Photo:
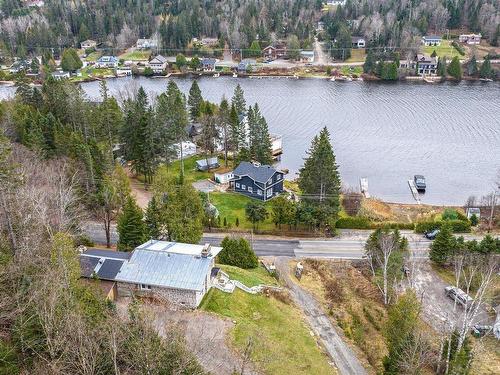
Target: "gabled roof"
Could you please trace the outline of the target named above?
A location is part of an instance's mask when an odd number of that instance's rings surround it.
[[[214,58],[203,58],[201,61],[202,65],[215,65],[216,61],[216,59]]]
[[[117,57],[115,56],[102,56],[96,61],[99,63],[117,63],[119,61]]]
[[[115,280],[115,278],[123,264],[129,259],[132,254],[131,253],[108,250],[96,249],[91,248],[84,251],[79,257],[82,276],[89,278],[96,277],[103,280]]]
[[[211,157],[213,158],[208,158],[208,165],[212,166],[213,165],[218,165],[218,158],[216,157]],[[205,159],[201,159],[196,161],[197,166],[202,167],[208,166],[207,165],[207,160]]]
[[[429,39],[434,40],[438,39],[441,40],[442,38],[441,36],[433,35],[427,35],[423,37],[423,38],[427,40]]]
[[[244,161],[240,163],[234,171],[234,176],[249,176],[252,180],[263,183],[267,182],[277,171],[272,166],[266,165],[256,165],[252,163]]]
[[[151,59],[149,63],[163,64],[167,62],[167,59],[161,55],[158,55]]]
[[[352,37],[351,38],[351,43],[357,43],[362,40],[362,41],[366,40],[362,37],[360,36],[354,36]]]

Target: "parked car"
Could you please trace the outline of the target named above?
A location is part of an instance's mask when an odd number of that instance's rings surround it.
[[[476,324],[471,329],[472,334],[476,337],[481,337],[486,335],[487,334],[492,332],[493,330],[493,326],[486,325],[482,325]]]
[[[432,240],[434,240],[435,239],[437,235],[440,231],[439,229],[436,229],[429,232],[425,232],[424,235],[427,239]]]
[[[459,288],[452,286],[447,286],[449,287],[445,287],[445,294],[453,300],[465,307],[469,306],[473,301],[473,299],[466,293]]]

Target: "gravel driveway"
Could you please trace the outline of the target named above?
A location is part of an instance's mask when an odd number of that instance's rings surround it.
[[[344,342],[319,304],[312,295],[290,279],[288,262],[290,258],[280,257],[276,259],[276,265],[281,275],[285,280],[290,290],[291,296],[298,307],[302,309],[312,329],[316,335],[320,337],[324,347],[333,360],[338,370],[341,375],[365,375],[367,373],[351,348]]]

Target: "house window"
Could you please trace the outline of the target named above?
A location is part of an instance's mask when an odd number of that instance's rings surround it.
[[[240,188],[240,184],[238,183],[236,183],[236,188]]]
[[[261,196],[262,194],[262,190],[260,189],[257,190],[257,195]]]
[[[276,181],[279,181],[281,179],[281,175],[279,174],[277,174],[276,177]]]
[[[273,189],[271,188],[272,189],[268,189],[267,192],[267,197],[271,197],[273,193]]]
[[[140,284],[140,289],[142,290],[149,291],[151,290],[151,286],[146,284]]]
[[[246,185],[242,184],[241,187],[243,190],[246,190]]]
[[[253,188],[250,186],[248,186],[248,191],[251,193],[253,193]]]

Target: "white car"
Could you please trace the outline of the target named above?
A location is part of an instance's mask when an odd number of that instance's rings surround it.
[[[459,288],[452,286],[447,286],[449,287],[445,287],[445,291],[446,295],[460,304],[465,307],[466,307],[472,303],[473,299],[463,291]]]

